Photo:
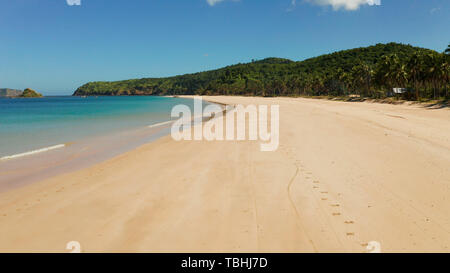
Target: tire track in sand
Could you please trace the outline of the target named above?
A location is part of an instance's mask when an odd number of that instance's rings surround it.
[[[293,176],[290,180],[288,184],[287,191],[288,198],[291,205],[296,215],[297,221],[296,221],[300,226],[300,227],[304,232],[316,253],[318,252],[318,250],[313,241],[311,237],[308,233],[305,227],[302,223],[300,215],[295,203],[292,198],[291,193],[291,188],[297,177],[300,172],[300,168],[296,162],[295,161],[294,165],[296,168],[295,174]],[[285,153],[288,155],[288,152]]]

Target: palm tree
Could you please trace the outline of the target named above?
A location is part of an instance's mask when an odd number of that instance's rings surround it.
[[[405,64],[398,63],[398,64],[395,71],[394,78],[397,84],[399,84],[399,86],[406,86],[408,82],[408,76],[407,69]]]
[[[436,94],[438,90],[439,80],[442,73],[441,68],[442,70],[441,63],[442,65],[441,57],[442,56],[430,53],[425,56],[425,63],[424,61],[425,71],[424,75],[426,81],[431,82],[431,85],[433,89],[433,98],[436,98]]]
[[[365,63],[361,63],[358,65],[353,67],[352,72],[352,77],[354,80],[356,87],[364,88],[365,90],[362,95],[364,96],[368,96],[370,92],[371,87],[371,83],[373,72],[372,67]]]
[[[392,87],[389,76],[390,74],[390,68],[391,64],[390,59],[391,56],[384,55],[381,59],[377,64],[375,76],[375,79],[380,86],[384,86],[388,89]]]
[[[445,51],[445,54],[450,54],[450,43]]]
[[[444,55],[443,57],[443,61],[441,65],[441,76],[440,78],[444,86],[445,92],[445,98],[448,98],[447,89],[450,79],[450,64],[449,60],[448,55]]]
[[[351,71],[351,77],[353,81],[352,84],[355,89],[360,89],[364,84],[364,75],[363,68],[359,65],[355,66],[354,66]],[[362,97],[365,95],[361,92],[358,92],[361,97]]]
[[[399,84],[399,79],[402,72],[398,70],[402,68],[401,67],[400,61],[396,54],[391,55],[383,56],[381,60],[377,65],[375,77],[379,85],[384,86],[389,90],[397,86],[393,86]],[[404,81],[400,81],[402,83]]]
[[[318,75],[314,75],[312,81],[313,90],[314,94],[312,95],[318,95],[318,96],[322,95],[323,84],[324,82],[323,78]]]
[[[408,71],[413,83],[415,92],[416,92],[416,99],[419,100],[420,96],[418,86],[420,78],[422,71],[422,65],[423,65],[421,53],[417,52],[415,52],[408,61],[407,66]]]
[[[346,72],[341,69],[340,70],[338,75],[339,79],[339,80],[343,86],[344,95],[348,95],[349,93],[349,89],[352,81],[351,76],[351,74]]]

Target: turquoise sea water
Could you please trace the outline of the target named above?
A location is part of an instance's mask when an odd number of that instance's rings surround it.
[[[130,129],[142,127],[170,120],[170,112],[173,106],[180,104],[185,104],[192,108],[194,103],[191,99],[156,97],[82,97],[66,97],[51,97],[31,99],[20,98],[10,99],[0,99],[0,157],[13,155],[64,143],[76,142],[83,138],[109,134]]]

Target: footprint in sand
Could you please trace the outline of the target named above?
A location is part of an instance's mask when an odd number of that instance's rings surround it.
[[[321,182],[317,181],[312,182],[315,184],[319,184]]]
[[[340,216],[342,214],[340,213],[332,213],[333,216]]]
[[[340,204],[332,204],[329,206],[334,207],[340,207]]]
[[[323,191],[319,193],[325,194],[329,194],[328,193],[327,191]]]
[[[329,200],[326,198],[321,198],[322,202],[323,201]]]
[[[354,224],[354,221],[346,221],[343,223],[348,224]]]
[[[313,186],[314,189],[318,189],[320,187],[316,186]]]
[[[352,232],[347,232],[346,235],[349,236],[353,236],[356,234]]]

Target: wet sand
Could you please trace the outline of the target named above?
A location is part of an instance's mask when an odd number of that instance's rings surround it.
[[[380,242],[382,252],[450,252],[450,136],[450,109],[431,110],[420,106],[336,102],[310,99],[222,97],[206,97],[211,101],[232,104],[280,104],[280,146],[276,152],[261,152],[258,141],[227,142],[185,141],[177,142],[168,136],[106,161],[84,169],[54,177],[0,194],[0,252],[67,252],[66,245],[69,241],[78,241],[85,252],[366,252],[367,244],[372,241]]]
[[[164,136],[170,134],[170,125],[159,124],[155,126],[129,129],[125,131],[117,132],[104,135],[80,139],[75,142],[71,142],[63,144],[64,147],[43,152],[28,156],[6,160],[0,158],[0,193],[14,189],[58,175],[79,170],[107,160]]]

